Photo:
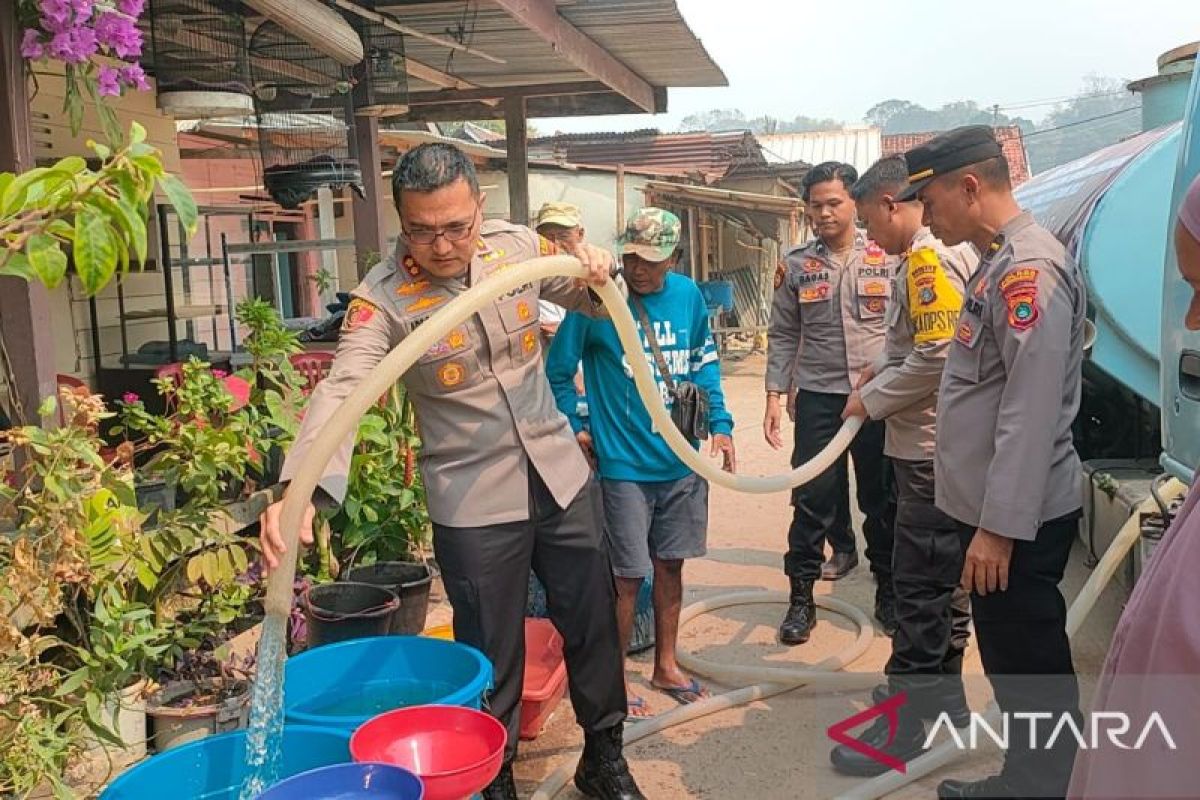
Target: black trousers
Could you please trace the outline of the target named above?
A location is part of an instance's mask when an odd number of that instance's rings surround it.
[[[1008,590],[982,596],[972,591],[971,604],[981,659],[1000,709],[1007,714],[1049,712],[1051,721],[1041,726],[1036,749],[1030,745],[1028,722],[1012,719],[1003,773],[1019,797],[1063,797],[1067,789],[1078,744],[1074,736],[1064,730],[1051,748],[1045,748],[1051,731],[1064,714],[1071,714],[1080,725],[1079,692],[1066,630],[1066,602],[1058,589],[1076,533],[1079,516],[1078,512],[1043,524],[1032,541],[1016,541],[1011,555]],[[971,526],[959,525],[964,552],[976,532]]]
[[[560,509],[544,483],[530,467],[530,520],[477,528],[460,528],[434,525],[433,546],[454,615],[453,623],[456,640],[480,649],[494,666],[494,688],[487,700],[488,709],[507,726],[506,764],[516,757],[519,728],[519,711],[524,675],[524,614],[531,566],[546,589],[549,616],[563,638],[571,699],[579,723],[587,733],[604,731],[623,723],[627,712],[623,665],[616,620],[615,590],[603,532],[603,513],[599,483],[592,478],[565,510]]]
[[[892,654],[886,667],[888,675],[917,674],[941,674],[945,665],[956,660],[966,648],[970,633],[970,597],[960,585],[964,553],[956,522],[934,505],[934,462],[891,459],[898,497],[894,533],[892,579],[896,597],[895,604],[897,631],[892,638]]]
[[[789,549],[784,561],[785,572],[791,577],[809,581],[818,579],[824,555],[824,545],[827,540],[835,552],[851,552],[856,549],[850,514],[848,460],[845,452],[831,467],[815,479],[792,491],[793,518],[788,534]],[[868,421],[848,448],[855,470],[858,506],[865,516],[864,535],[867,544],[866,555],[877,577],[890,575],[892,559],[892,532],[895,510],[890,491],[890,467],[883,453],[885,429],[882,421]],[[792,458],[793,467],[811,459],[831,441],[843,422],[841,415],[847,399],[846,395],[800,391],[797,396],[794,448]]]

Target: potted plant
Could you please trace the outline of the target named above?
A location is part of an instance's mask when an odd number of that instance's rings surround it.
[[[400,607],[392,619],[391,633],[417,634],[424,628],[433,571],[424,554],[429,528],[423,485],[415,463],[418,444],[413,406],[398,384],[365,414],[360,424],[351,463],[345,501],[331,519],[332,541],[326,543],[318,536],[323,571],[351,582],[371,583],[394,590],[400,598]]]
[[[254,661],[253,654],[239,657],[232,654],[228,641],[234,622],[245,613],[256,593],[250,581],[233,581],[215,591],[203,592],[196,608],[177,618],[173,627],[176,637],[169,662],[160,670],[157,684],[147,698],[147,712],[151,725],[151,739],[159,752],[212,734],[246,726],[248,718]]]

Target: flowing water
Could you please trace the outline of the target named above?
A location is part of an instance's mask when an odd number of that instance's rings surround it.
[[[253,800],[279,779],[283,722],[283,672],[286,655],[286,618],[268,614],[263,624],[259,646],[245,756],[246,777],[238,800]]]

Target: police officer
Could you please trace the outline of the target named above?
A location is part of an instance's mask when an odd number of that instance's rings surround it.
[[[961,583],[971,591],[971,606],[982,662],[1002,712],[1046,713],[1055,725],[1066,715],[1079,716],[1078,691],[1065,624],[1067,607],[1059,589],[1080,515],[1080,465],[1070,430],[1080,402],[1086,295],[1080,271],[1059,242],[1019,207],[1012,194],[1007,163],[990,127],[968,126],[945,133],[906,153],[910,184],[897,199],[920,198],[930,231],[948,245],[970,241],[981,254],[981,264],[970,281],[940,386],[935,464],[936,505],[957,522],[966,551]],[[1073,735],[1059,736],[1048,749],[1048,730],[1036,744],[1030,740],[1029,725],[1013,723],[1002,773],[977,782],[946,780],[937,789],[941,798],[1064,796],[1077,744]]]
[[[908,185],[908,171],[901,155],[878,160],[853,186],[851,193],[869,236],[890,254],[902,258],[893,279],[885,352],[872,368],[865,370],[842,415],[886,420],[885,452],[893,465],[898,502],[894,531],[893,574],[897,627],[887,668],[890,683],[877,692],[876,701],[903,690],[909,701],[899,709],[899,723],[894,732],[882,715],[859,740],[904,762],[920,754],[925,737],[922,721],[950,709],[957,724],[965,724],[967,711],[961,680],[962,657],[969,637],[969,599],[960,584],[964,556],[955,522],[934,506],[935,409],[943,365],[954,334],[966,284],[979,261],[968,244],[947,248],[922,225],[922,206],[916,199],[903,202],[895,200]],[[833,749],[831,759],[838,772],[863,776],[881,774],[887,766],[843,744]]]
[[[642,798],[621,753],[626,703],[610,567],[603,541],[600,491],[565,419],[557,410],[540,358],[538,299],[543,295],[570,309],[596,314],[601,307],[584,285],[572,279],[549,279],[510,291],[449,332],[402,377],[414,402],[423,445],[421,459],[436,556],[453,610],[455,639],[481,649],[494,664],[495,684],[488,707],[509,729],[504,768],[483,796],[507,800],[517,798],[511,764],[516,755],[524,657],[523,618],[530,565],[547,588],[551,619],[563,636],[572,702],[585,735],[585,749],[574,780],[585,796],[625,800]],[[405,153],[394,171],[392,188],[403,231],[392,258],[375,267],[352,294],[330,375],[318,385],[282,472],[286,481],[303,461],[318,431],[346,396],[395,344],[458,294],[513,265],[555,251],[554,245],[526,227],[481,219],[483,199],[472,163],[461,151],[447,144],[426,144]],[[319,486],[332,502],[344,497],[352,441],[347,441],[327,468]],[[277,503],[264,515],[262,541],[267,567],[275,566],[282,551]],[[575,249],[596,283],[603,283],[612,267],[611,254],[585,246]],[[311,540],[311,524],[304,524],[305,540]]]
[[[849,164],[826,162],[810,169],[801,186],[807,214],[818,236],[813,242],[791,250],[777,269],[771,319],[768,331],[767,400],[763,432],[768,443],[777,450],[784,445],[780,433],[783,399],[794,385],[796,391],[793,466],[809,460],[828,444],[842,424],[841,412],[863,369],[873,362],[883,349],[893,260],[854,228],[855,206],[849,192],[858,175]],[[812,585],[816,579],[838,580],[859,564],[850,516],[847,458],[843,455],[828,471],[792,492],[793,515],[784,566],[791,583],[791,603],[778,633],[782,644],[806,643],[816,619]],[[889,635],[894,628],[891,585],[891,531],[893,514],[885,456],[883,422],[867,422],[849,447],[854,462],[858,504],[866,518],[864,526],[868,558],[877,581],[876,615]],[[832,557],[822,565],[824,542],[831,544]]]

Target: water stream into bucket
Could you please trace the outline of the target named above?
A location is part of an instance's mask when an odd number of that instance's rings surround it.
[[[269,614],[264,621],[259,646],[245,756],[247,775],[240,792],[239,800],[252,800],[279,780],[282,734],[284,717],[283,706],[284,663],[286,658],[286,618]]]

